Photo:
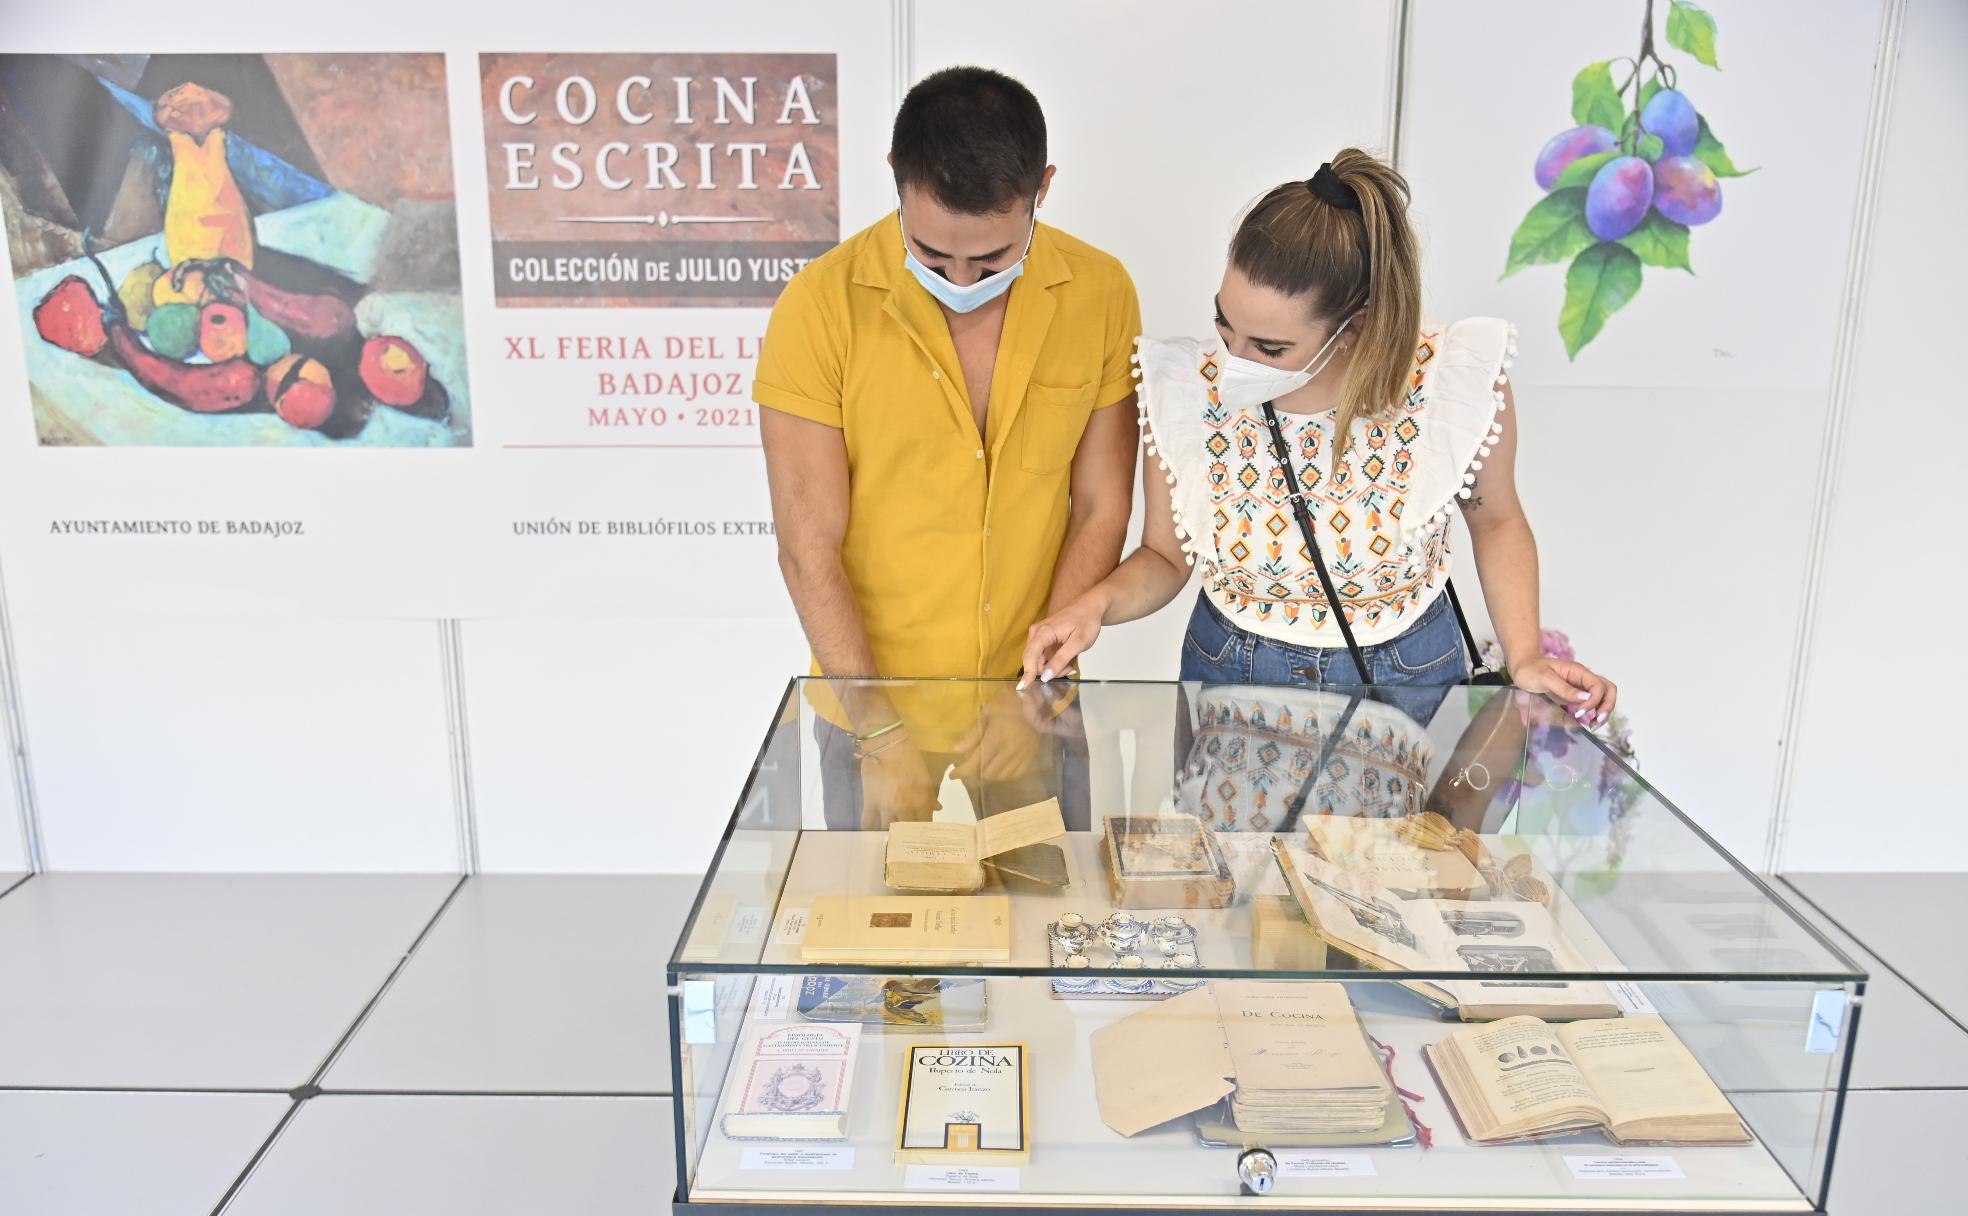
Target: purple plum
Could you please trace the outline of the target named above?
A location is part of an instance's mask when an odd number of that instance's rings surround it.
[[[1572,162],[1584,156],[1613,151],[1617,146],[1616,136],[1609,128],[1596,125],[1585,125],[1569,129],[1553,137],[1543,148],[1537,158],[1535,168],[1536,181],[1543,190],[1550,191],[1558,178]]]
[[[1589,187],[1586,202],[1586,217],[1589,230],[1601,240],[1616,240],[1632,231],[1644,218],[1653,199],[1654,185],[1652,167],[1637,155],[1615,158],[1600,168]]]
[[[1677,223],[1692,226],[1704,224],[1716,217],[1722,206],[1721,188],[1713,170],[1692,155],[1666,156],[1654,165],[1655,187],[1652,204],[1665,217]]]
[[[1692,153],[1699,139],[1699,116],[1694,106],[1684,94],[1672,89],[1665,89],[1655,94],[1642,109],[1640,123],[1641,128],[1660,138],[1664,146],[1662,156],[1682,156]]]

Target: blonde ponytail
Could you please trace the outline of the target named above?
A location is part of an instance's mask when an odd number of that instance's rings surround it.
[[[1367,312],[1349,328],[1353,352],[1340,392],[1335,421],[1335,461],[1344,453],[1355,418],[1386,418],[1405,399],[1421,323],[1421,287],[1418,244],[1407,215],[1410,192],[1405,179],[1385,163],[1356,148],[1343,149],[1331,159],[1329,172],[1356,200],[1331,201],[1302,180],[1275,187],[1246,214],[1231,242],[1230,263],[1254,283],[1291,295],[1307,297],[1310,310],[1335,324],[1363,306]]]

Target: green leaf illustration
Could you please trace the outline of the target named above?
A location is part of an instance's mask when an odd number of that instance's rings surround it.
[[[1667,41],[1674,47],[1692,55],[1707,66],[1718,68],[1716,45],[1717,31],[1714,19],[1707,11],[1687,0],[1674,0],[1666,21]]]
[[[1659,160],[1664,151],[1664,141],[1658,136],[1649,133],[1644,135],[1639,139],[1635,153],[1651,163]]]
[[[1667,268],[1678,268],[1693,273],[1689,257],[1689,227],[1667,219],[1657,210],[1650,210],[1640,225],[1620,240],[1620,244],[1632,250],[1645,265]]]
[[[1638,110],[1643,110],[1649,101],[1665,87],[1658,79],[1650,79],[1643,84],[1639,93],[1636,105],[1636,119]]]
[[[1585,215],[1585,188],[1558,189],[1537,202],[1530,210],[1513,235],[1506,268],[1500,278],[1507,278],[1528,266],[1564,262],[1592,245],[1596,239],[1587,227]]]
[[[1619,95],[1614,86],[1608,60],[1586,66],[1579,72],[1573,81],[1573,117],[1579,125],[1599,125],[1616,129],[1620,124],[1623,112]]]
[[[1698,116],[1699,128],[1698,141],[1692,154],[1704,163],[1720,178],[1745,176],[1758,170],[1756,168],[1740,169],[1736,167],[1721,143],[1714,135],[1705,117]]]
[[[1641,260],[1634,251],[1616,242],[1600,241],[1581,252],[1569,267],[1566,278],[1566,295],[1559,319],[1559,330],[1571,359],[1599,334],[1608,318],[1629,302],[1638,292],[1642,279]]]
[[[1621,155],[1617,150],[1580,157],[1567,166],[1553,185],[1554,190],[1589,186],[1594,177],[1603,166]]]

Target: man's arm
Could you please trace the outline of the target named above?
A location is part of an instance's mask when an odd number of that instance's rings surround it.
[[[854,677],[879,675],[859,608],[840,557],[849,517],[849,479],[844,437],[839,429],[774,409],[764,409],[760,421],[781,571],[812,651],[824,675]],[[878,692],[847,706],[860,730],[894,720],[893,710]]]
[[[1078,598],[1108,575],[1119,562],[1131,512],[1135,458],[1138,436],[1134,395],[1130,395],[1120,402],[1092,412],[1073,460],[1070,477],[1070,511],[1068,527],[1056,565],[1046,612],[1047,616]]]

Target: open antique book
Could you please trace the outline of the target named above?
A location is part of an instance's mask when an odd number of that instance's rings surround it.
[[[1614,1017],[1621,1011],[1604,984],[1538,979],[1539,973],[1590,970],[1543,905],[1527,901],[1403,900],[1379,885],[1374,876],[1344,869],[1281,837],[1273,844],[1289,890],[1299,903],[1308,923],[1331,947],[1372,968],[1397,971],[1431,970],[1472,972],[1470,980],[1403,980],[1404,986],[1470,1022],[1527,1014],[1554,1019]]]
[[[888,829],[884,859],[884,882],[893,889],[916,892],[971,893],[984,886],[987,861],[1064,836],[1066,829],[1057,798],[1049,798],[1041,802],[972,822],[898,821]],[[1064,885],[1063,872],[1053,885]]]
[[[1504,1143],[1599,1130],[1617,1144],[1742,1144],[1752,1139],[1732,1106],[1687,1048],[1659,1018],[1643,1017],[1583,1021],[1554,1026],[1532,1017],[1517,1017],[1458,1031],[1423,1050],[1467,1136],[1480,1144]]]

